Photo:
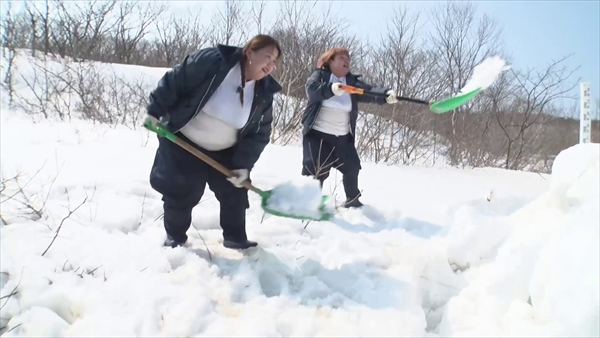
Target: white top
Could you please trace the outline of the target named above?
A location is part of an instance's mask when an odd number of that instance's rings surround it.
[[[237,140],[237,131],[245,126],[249,118],[254,96],[255,80],[246,82],[244,90],[244,102],[243,107],[240,101],[238,90],[241,86],[241,68],[238,62],[229,72],[223,81],[196,117],[180,130],[186,137],[206,150],[215,151],[225,149],[234,145]]]
[[[334,96],[322,102],[322,106],[313,125],[313,129],[326,133],[338,136],[342,136],[348,134],[350,130],[350,125],[349,114],[352,108],[352,104],[350,94],[346,93],[339,96]],[[330,83],[335,83],[337,82],[346,84],[346,77],[337,78],[335,75],[331,74]]]

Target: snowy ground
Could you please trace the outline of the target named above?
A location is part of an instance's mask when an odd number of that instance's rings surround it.
[[[3,336],[402,336],[599,336],[599,251],[598,144],[572,148],[559,156],[553,176],[493,169],[468,170],[378,166],[366,163],[359,179],[367,206],[361,211],[342,209],[334,221],[308,223],[276,217],[262,218],[258,195],[252,194],[248,219],[248,235],[262,247],[244,254],[223,247],[218,217],[219,207],[210,189],[195,210],[188,248],[163,248],[162,207],[160,196],[149,187],[148,178],[157,142],[144,131],[104,127],[83,122],[32,124],[28,118],[2,110],[1,163],[3,186],[1,212],[4,222],[1,228],[0,325]],[[301,149],[268,146],[252,175],[255,185],[266,190],[300,175]],[[341,174],[334,172],[324,191],[342,198]]]

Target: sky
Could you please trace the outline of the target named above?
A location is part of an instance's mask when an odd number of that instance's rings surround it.
[[[592,117],[596,112],[596,99],[600,97],[600,0],[593,1],[474,1],[478,13],[488,15],[495,19],[503,31],[502,37],[507,50],[511,53],[513,60],[512,67],[521,70],[532,68],[539,69],[558,59],[571,55],[565,64],[572,69],[580,67],[572,76],[572,80],[579,78],[583,81],[590,82],[592,97]],[[378,41],[381,34],[386,30],[387,20],[398,6],[405,6],[411,12],[421,12],[424,19],[430,10],[442,2],[436,1],[391,1],[363,0],[345,1],[337,0],[333,2],[334,12],[349,22],[351,32],[370,40]],[[202,16],[211,14],[224,6],[223,1],[197,1],[193,4],[188,1],[183,2],[169,2],[169,6],[175,10],[184,9],[202,8]],[[276,16],[277,1],[268,1],[265,15],[272,21]],[[580,88],[578,84],[571,93],[577,97],[576,101],[571,100],[562,103],[569,106],[578,105]],[[423,20],[423,33],[432,26]]]

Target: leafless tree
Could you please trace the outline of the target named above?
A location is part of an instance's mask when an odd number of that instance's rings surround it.
[[[523,73],[511,70],[517,85],[512,89],[516,95],[509,110],[503,112],[499,109],[494,110],[496,121],[506,137],[507,142],[504,169],[520,169],[528,147],[533,144],[530,139],[536,137],[535,133],[528,132],[534,125],[542,122],[545,114],[555,100],[562,98],[575,98],[567,95],[577,84],[577,80],[571,84],[570,79],[576,70],[569,70],[563,64],[567,57],[553,62],[545,69],[541,71],[529,70]]]
[[[435,8],[432,12],[431,18],[434,30],[430,37],[430,47],[435,54],[437,62],[435,69],[444,86],[440,94],[447,97],[458,93],[470,77],[475,66],[488,57],[501,53],[502,49],[501,35],[502,31],[493,19],[485,14],[477,21],[476,7],[470,3],[447,2]],[[450,139],[449,152],[448,157],[454,166],[459,162],[460,146],[460,138],[467,132],[464,124],[465,120],[458,119],[467,116],[463,113],[471,108],[468,104],[450,113],[449,132],[446,136]]]
[[[51,34],[54,48],[56,53],[63,57],[69,56],[77,60],[86,60],[95,59],[101,61],[105,59],[106,54],[103,54],[103,48],[109,39],[108,35],[117,25],[118,21],[114,17],[114,10],[117,4],[116,0],[104,1],[93,1],[85,3],[70,3],[63,0],[56,0],[56,17],[53,25]],[[109,53],[106,55],[111,55],[114,53]]]
[[[264,14],[266,6],[266,1],[262,0],[258,3],[253,3],[249,6],[251,6],[252,20],[256,26],[256,33],[259,34],[263,34],[264,32],[264,22],[265,18]]]
[[[156,51],[158,54],[155,66],[173,66],[184,58],[188,54],[203,47],[207,43],[207,38],[206,28],[201,25],[200,13],[196,10],[195,14],[189,14],[182,17],[173,15],[166,19],[156,23],[158,38],[156,42]]]
[[[242,45],[248,37],[247,34],[246,26],[248,19],[244,14],[243,2],[239,0],[226,0],[224,3],[224,9],[219,10],[219,12],[215,14],[211,21],[210,42],[214,45],[219,43],[229,45]]]
[[[153,2],[147,2],[143,6],[141,2],[131,1],[119,1],[119,10],[118,17],[114,31],[112,33],[112,45],[114,52],[115,61],[131,64],[137,61],[136,49],[148,32],[148,29],[155,21],[167,8],[163,5],[157,4]]]
[[[9,104],[12,104],[14,90],[13,81],[13,66],[16,56],[16,24],[13,11],[12,10],[11,2],[7,2],[6,13],[4,13],[4,17],[0,22],[0,28],[2,32],[0,38],[4,56],[5,54],[6,63],[2,62],[1,68],[7,67],[1,70],[5,73],[4,74],[2,83],[8,92],[9,96]]]
[[[436,82],[436,78],[430,71],[435,60],[431,55],[420,49],[418,44],[419,26],[419,14],[411,15],[406,8],[398,7],[389,21],[387,34],[382,37],[381,47],[371,59],[373,63],[370,80],[374,83],[390,87],[403,96],[415,98],[421,98],[432,97]],[[425,107],[412,103],[402,102],[391,107],[370,106],[364,110],[375,115],[371,120],[383,119],[387,122],[378,123],[380,129],[375,129],[371,126],[360,130],[370,137],[363,138],[361,146],[367,149],[371,148],[370,143],[378,144],[371,150],[381,152],[374,157],[385,162],[414,163],[420,148],[424,149],[428,142],[426,125],[431,118]]]

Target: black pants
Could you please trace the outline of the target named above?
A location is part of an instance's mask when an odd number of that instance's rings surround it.
[[[343,175],[343,184],[347,200],[354,200],[361,196],[358,187],[358,174],[361,169],[360,160],[351,135],[337,136],[314,130],[312,130],[303,137],[303,160],[302,175],[307,176],[312,176],[319,179],[322,187],[324,181],[328,178],[332,168],[339,170]]]
[[[153,188],[163,195],[162,199],[164,203],[164,226],[167,233],[172,239],[182,243],[187,241],[186,233],[191,224],[192,210],[199,202],[203,195],[207,184],[216,197],[220,204],[220,224],[223,230],[223,236],[225,240],[241,241],[247,240],[245,228],[246,209],[249,208],[248,193],[247,188],[238,188],[228,181],[224,175],[181,147],[164,138],[159,138],[159,145],[150,176],[150,183]],[[226,167],[229,167],[233,152],[233,148],[215,152],[202,149],[186,138],[181,134],[177,134],[178,137],[187,142]]]

